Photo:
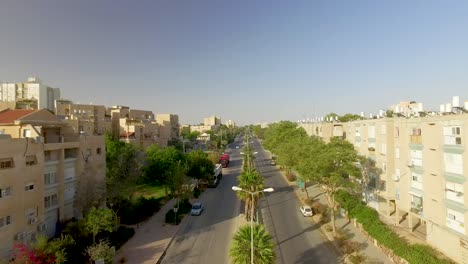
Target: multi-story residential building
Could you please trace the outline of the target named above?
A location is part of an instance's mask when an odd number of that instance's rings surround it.
[[[112,134],[112,121],[111,116],[107,114],[105,106],[101,105],[97,105],[75,104],[69,100],[62,99],[55,101],[55,114],[60,118],[64,120],[69,123],[76,133],[83,133],[89,135],[102,135],[107,132]]]
[[[444,114],[410,118],[398,117],[361,120],[344,123],[320,123],[300,124],[309,135],[316,135],[327,141],[333,136],[342,136],[352,143],[360,154],[368,158],[368,162],[362,169],[366,190],[364,194],[368,205],[374,207],[387,221],[416,233],[432,245],[459,263],[468,263],[468,239],[465,218],[468,209],[465,191],[468,187],[465,176],[468,172],[468,156],[465,147],[468,137],[468,114]],[[336,128],[342,126],[343,135]]]
[[[47,110],[7,110],[0,112],[0,234],[0,259],[7,259],[11,258],[11,251],[14,243],[28,243],[34,240],[37,233],[42,232],[50,237],[56,234],[62,222],[73,217],[81,217],[86,210],[91,206],[99,204],[105,189],[105,141],[103,136],[81,135],[77,133],[65,122],[61,120]]]
[[[212,117],[208,117],[204,118],[204,125],[207,126],[220,126],[221,124],[221,119],[215,116],[210,116]]]
[[[159,123],[159,145],[165,148],[168,144],[169,140],[176,139],[179,137],[179,120],[178,115],[170,114],[157,114],[156,117],[156,121],[158,125]]]
[[[25,83],[0,83],[0,110],[9,108],[12,109],[41,109],[45,108],[54,111],[54,101],[60,98],[60,88],[52,88],[45,85],[37,78],[33,77],[29,77]]]
[[[236,127],[236,123],[232,120],[228,120],[227,122],[226,120],[226,126],[229,128],[235,128]]]
[[[201,133],[200,134],[213,130],[216,131],[218,127],[217,126],[207,125],[194,125],[190,126],[190,131],[192,132],[196,131]]]

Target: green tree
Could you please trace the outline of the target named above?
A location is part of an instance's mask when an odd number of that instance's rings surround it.
[[[207,154],[200,150],[196,151],[193,151],[187,154],[187,164],[188,166],[187,175],[191,177],[199,180],[202,179],[206,179],[210,177],[212,175],[214,166],[213,162],[209,159],[208,154]]]
[[[138,182],[142,173],[142,158],[138,158],[138,153],[133,145],[114,140],[108,135],[106,135],[106,189],[108,202],[115,204],[119,204],[122,200],[130,200],[135,190]]]
[[[258,201],[263,195],[262,191],[264,188],[264,178],[256,171],[247,172],[249,171],[243,171],[239,177],[239,187],[246,191],[253,192],[251,193],[256,193],[252,200],[252,195],[248,193],[243,191],[239,191],[236,193],[239,199],[245,201],[245,210],[246,220],[249,221],[253,217],[255,221],[255,217],[255,211]],[[252,206],[254,209],[254,215],[251,217]]]
[[[275,262],[275,258],[274,243],[272,237],[268,233],[263,225],[259,225],[255,224],[253,229],[254,253],[254,263],[259,264],[272,264]],[[250,225],[243,225],[237,232],[234,236],[231,245],[229,253],[231,257],[234,264],[251,264],[251,229]]]
[[[106,231],[111,232],[115,231],[118,225],[118,220],[116,215],[112,209],[108,208],[96,209],[98,208],[93,207],[85,217],[85,229],[93,235],[93,241],[95,244],[95,238],[97,234],[101,231]]]
[[[316,149],[314,154],[301,164],[301,175],[319,184],[323,189],[326,194],[328,204],[331,209],[331,216],[333,232],[336,236],[335,211],[337,205],[335,199],[335,194],[339,189],[346,188],[356,188],[354,182],[350,180],[350,176],[358,177],[362,176],[357,165],[361,158],[357,153],[352,144],[340,138],[331,138],[331,142],[324,146],[320,144],[314,146],[323,149]]]
[[[344,115],[340,117],[339,116],[339,121],[342,122],[348,122],[358,120],[360,120],[365,119],[359,115],[353,114],[346,114]]]
[[[316,179],[320,174],[322,169],[321,164],[318,159],[320,159],[326,151],[326,144],[320,137],[313,136],[301,144],[301,157],[298,163],[295,167],[304,183],[304,190],[306,193],[308,199],[310,199],[309,194],[306,187],[310,182],[317,181]]]
[[[168,177],[172,174],[176,166],[179,161],[183,160],[183,156],[182,153],[173,147],[162,148],[156,145],[153,145],[147,148],[146,153],[147,158],[146,161],[146,166],[144,167],[145,179],[147,183],[157,185],[165,185],[165,193],[167,197],[168,192],[167,185]]]

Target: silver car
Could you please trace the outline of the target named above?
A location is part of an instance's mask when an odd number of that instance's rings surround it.
[[[301,205],[300,210],[304,217],[305,216],[313,216],[313,212],[310,206],[302,206]]]
[[[203,211],[203,207],[202,203],[199,202],[192,204],[191,215],[197,215],[197,216],[201,215],[202,211]]]

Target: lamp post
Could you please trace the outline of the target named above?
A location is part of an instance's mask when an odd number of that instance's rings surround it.
[[[252,192],[245,190],[237,186],[233,186],[232,189],[234,191],[243,191],[251,195],[251,214],[250,218],[251,234],[251,264],[254,264],[253,257],[254,253],[253,238],[253,217],[254,209],[253,211],[254,206],[253,205],[254,195],[263,192],[273,192],[274,190],[274,188],[267,188],[260,191]]]

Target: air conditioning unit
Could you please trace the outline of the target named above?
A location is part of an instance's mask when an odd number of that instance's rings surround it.
[[[413,167],[414,165],[414,163],[411,159],[409,162],[408,160],[408,165],[406,166],[410,167]]]
[[[29,224],[35,224],[37,221],[38,220],[37,217],[31,217],[29,220]]]
[[[38,136],[36,137],[35,138],[36,143],[43,143],[43,137]]]
[[[393,174],[392,179],[396,182],[398,182],[400,178],[400,175],[396,174]]]

